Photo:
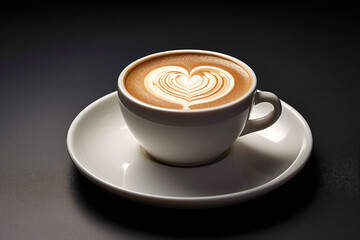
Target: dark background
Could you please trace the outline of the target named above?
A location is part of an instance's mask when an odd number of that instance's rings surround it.
[[[359,146],[360,34],[358,21],[359,8],[349,2],[276,2],[268,3],[252,2],[201,1],[195,3],[179,1],[136,2],[132,3],[85,1],[75,3],[53,2],[22,2],[2,2],[0,16],[0,239],[157,239],[193,237],[243,239],[360,239],[360,161]],[[312,129],[314,140],[313,152],[308,163],[300,173],[282,187],[258,199],[231,206],[212,209],[190,210],[155,207],[132,202],[107,192],[87,180],[75,168],[66,150],[66,135],[71,122],[82,109],[95,100],[115,90],[118,75],[126,65],[140,57],[159,51],[184,48],[212,50],[232,55],[248,63],[256,73],[259,81],[259,89],[272,91],[302,114]]]

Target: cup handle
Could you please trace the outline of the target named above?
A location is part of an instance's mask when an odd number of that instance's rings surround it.
[[[255,105],[262,102],[267,102],[273,105],[273,109],[266,115],[262,117],[255,119],[248,120],[246,124],[244,129],[240,135],[241,136],[243,136],[250,133],[264,129],[270,126],[278,120],[280,116],[282,111],[282,107],[281,102],[278,97],[274,94],[270,92],[265,92],[257,90],[254,97],[254,103]]]

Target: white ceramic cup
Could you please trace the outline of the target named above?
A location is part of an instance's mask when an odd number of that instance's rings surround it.
[[[260,91],[256,89],[257,83],[256,75],[250,67],[243,62],[233,57],[216,52],[200,50],[174,50],[154,54],[147,56],[133,62],[122,71],[118,79],[118,93],[122,114],[128,127],[141,146],[145,149],[148,154],[160,162],[171,165],[180,166],[195,166],[205,164],[219,158],[235,141],[240,136],[264,129],[273,124],[280,117],[282,109],[280,100],[273,93]],[[137,99],[130,94],[126,89],[124,82],[126,75],[132,68],[140,63],[155,57],[174,54],[175,53],[203,53],[218,56],[230,60],[243,67],[251,74],[253,82],[248,92],[240,98],[227,104],[216,107],[192,110],[183,110],[163,108],[148,104]],[[273,109],[266,116],[256,119],[248,120],[252,106],[262,102],[267,102],[273,105]]]

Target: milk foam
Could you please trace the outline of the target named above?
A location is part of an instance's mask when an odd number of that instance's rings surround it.
[[[234,77],[228,72],[220,68],[212,66],[199,66],[194,68],[189,72],[185,68],[178,66],[163,66],[153,70],[147,74],[144,80],[144,84],[147,90],[153,95],[166,101],[182,105],[184,109],[190,109],[188,106],[210,102],[225,96],[234,88],[235,82]]]

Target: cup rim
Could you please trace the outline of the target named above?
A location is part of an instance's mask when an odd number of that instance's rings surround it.
[[[118,78],[118,94],[120,98],[120,94],[128,100],[137,105],[139,105],[143,108],[145,108],[159,112],[165,112],[179,114],[198,114],[222,110],[233,107],[233,106],[238,104],[251,97],[253,93],[256,89],[257,83],[257,79],[254,71],[247,64],[240,60],[236,58],[229,55],[213,51],[206,50],[190,49],[181,49],[177,50],[173,50],[163,51],[147,55],[143,57],[132,62],[123,69]],[[125,86],[125,78],[127,73],[133,68],[137,65],[152,58],[162,56],[169,55],[175,53],[193,53],[208,54],[218,56],[224,58],[233,62],[241,66],[251,75],[252,79],[252,83],[250,88],[244,95],[237,99],[229,103],[213,107],[197,109],[192,109],[188,110],[184,109],[174,109],[161,107],[149,104],[142,101],[136,98],[130,94],[127,90]]]

